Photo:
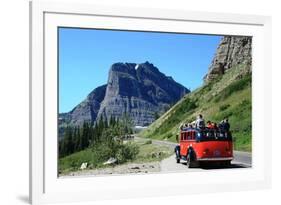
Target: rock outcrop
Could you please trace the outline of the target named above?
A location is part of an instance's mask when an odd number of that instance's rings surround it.
[[[252,37],[229,36],[224,36],[226,37],[223,37],[216,51],[216,53],[209,68],[209,70],[207,74],[204,78],[205,82],[207,82],[211,81],[224,74],[228,70],[233,68],[234,70],[240,64],[244,64],[247,66],[244,68],[248,69],[249,72],[251,68],[252,56]],[[244,69],[245,73],[247,71]]]
[[[108,81],[106,85],[101,86],[92,91],[85,100],[75,107],[71,112],[60,114],[60,124],[63,125],[69,124],[74,125],[80,125],[85,121],[94,122],[102,117],[108,119],[112,117],[121,118],[126,112],[135,125],[146,126],[152,123],[155,119],[155,114],[164,112],[172,104],[176,102],[187,93],[191,92],[183,86],[176,82],[170,77],[168,77],[162,73],[152,64],[147,62],[141,64],[129,63],[116,63],[112,65],[109,71]]]

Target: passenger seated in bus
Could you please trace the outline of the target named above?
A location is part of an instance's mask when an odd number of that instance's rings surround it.
[[[197,118],[195,126],[197,126],[195,127],[201,129],[205,128],[205,122],[202,115],[200,113]]]
[[[213,127],[213,125],[211,121],[207,121],[207,126],[206,127],[210,129],[214,128]]]
[[[230,125],[228,121],[228,118],[226,118],[223,120],[222,121],[219,125],[219,129],[223,132],[229,132],[230,128]]]
[[[225,118],[219,125],[220,136],[223,137],[228,137],[230,134],[230,125],[228,121],[228,118]]]
[[[227,132],[228,133],[230,129],[230,125],[228,121],[228,118],[225,118],[224,121],[224,128],[225,132]]]
[[[188,123],[188,127],[189,129],[193,128],[193,127],[192,123]]]
[[[219,130],[218,129],[217,123],[213,122],[212,125],[215,130]]]
[[[187,129],[187,125],[188,124],[184,123],[183,122],[181,130],[184,131],[188,130]]]
[[[224,120],[223,120],[220,122],[218,128],[219,126],[219,131],[222,132],[224,132]]]
[[[180,130],[183,130],[184,126],[183,122],[179,127]]]

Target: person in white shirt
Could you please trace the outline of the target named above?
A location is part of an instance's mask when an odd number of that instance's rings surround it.
[[[205,128],[205,122],[202,115],[200,114],[199,114],[196,121],[196,128],[202,129]]]

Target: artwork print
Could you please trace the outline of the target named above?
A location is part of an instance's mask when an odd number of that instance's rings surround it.
[[[58,27],[58,173],[58,177],[140,174],[199,171],[204,172],[221,169],[242,169],[251,167],[252,135],[252,37],[246,36],[231,36],[199,34],[93,29]]]

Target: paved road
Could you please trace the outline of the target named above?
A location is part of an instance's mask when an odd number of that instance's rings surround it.
[[[215,165],[211,166],[211,165],[197,167],[195,168],[187,168],[185,160],[184,162],[182,159],[180,163],[176,163],[175,155],[172,155],[172,156],[161,161],[160,166],[161,173],[162,172],[171,172],[186,171],[190,172],[197,171],[204,171],[216,169],[220,169],[241,168],[248,168],[252,166],[249,164],[243,163],[236,160],[232,161],[232,164],[228,167],[223,167]]]
[[[172,155],[172,156],[161,161],[160,166],[162,172],[167,172],[167,171],[171,172],[178,171],[193,171],[204,170],[217,169],[224,168],[226,167],[210,166],[206,166],[198,168],[192,168],[188,169],[186,166],[186,163],[182,160],[181,159],[181,163],[177,164],[176,162],[175,155]],[[251,153],[238,151],[234,151],[234,159],[232,162],[231,166],[226,168],[247,168],[251,167],[252,162]],[[156,140],[152,140],[152,144],[165,145],[171,147],[173,150],[176,144],[178,143],[175,143],[167,141]],[[138,139],[138,136],[134,138]]]

